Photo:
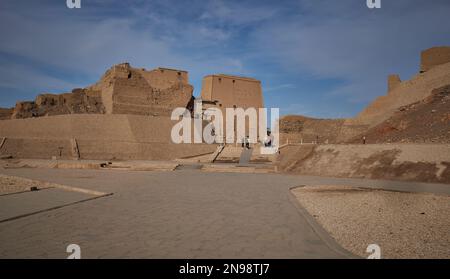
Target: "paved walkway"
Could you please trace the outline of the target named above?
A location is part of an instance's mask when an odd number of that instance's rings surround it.
[[[60,189],[51,188],[47,189],[43,189],[36,192],[25,192],[17,194],[11,194],[0,197],[0,222],[16,218],[37,212],[42,212],[53,208],[57,208],[61,207],[85,200],[92,199],[91,195],[69,191],[67,191]]]
[[[327,179],[284,175],[207,173],[198,171],[144,172],[88,170],[36,169],[0,169],[1,173],[19,176],[105,192],[113,192],[114,195],[6,222],[0,224],[0,258],[66,258],[66,246],[72,243],[80,245],[82,257],[87,258],[339,258],[350,256],[312,224],[310,219],[301,213],[302,209],[293,201],[289,188],[300,185],[328,183]],[[448,186],[425,184],[407,184],[414,188],[446,191]],[[406,187],[404,183],[391,182],[370,182],[370,186],[381,183],[383,187]],[[336,183],[363,183],[368,181],[330,179]],[[5,206],[0,199],[0,211]]]

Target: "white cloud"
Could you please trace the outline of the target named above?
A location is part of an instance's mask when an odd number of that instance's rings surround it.
[[[283,115],[309,115],[313,114],[313,111],[309,108],[303,104],[296,103],[292,103],[288,105],[281,108],[280,114]]]
[[[207,2],[205,10],[200,17],[201,20],[211,20],[222,24],[237,25],[244,25],[270,19],[277,15],[278,11],[273,5],[269,7],[261,5],[261,3],[257,4],[253,2],[243,1],[236,2],[216,0],[212,0]]]
[[[295,88],[295,85],[291,84],[282,84],[273,86],[265,87],[264,88],[264,92],[270,92],[283,90],[287,89],[291,89]]]
[[[43,6],[39,14],[30,14],[28,9],[0,9],[0,33],[2,37],[0,44],[0,53],[26,60],[29,66],[25,66],[11,58],[7,65],[3,62],[0,71],[6,73],[0,80],[0,86],[25,90],[35,91],[43,89],[65,91],[88,84],[74,84],[51,75],[47,70],[79,76],[88,77],[92,81],[97,80],[104,71],[114,64],[127,61],[136,67],[150,68],[164,66],[189,70],[191,76],[201,77],[207,74],[219,72],[245,72],[243,62],[232,55],[201,53],[187,55],[183,51],[189,46],[208,45],[207,41],[217,44],[228,39],[229,34],[218,28],[210,28],[201,24],[185,26],[173,19],[164,21],[164,26],[168,29],[156,30],[157,26],[142,24],[141,18],[129,14],[125,17],[115,16],[104,16],[96,17],[91,14],[74,18],[53,10],[54,6]],[[176,36],[185,33],[181,38]]]
[[[47,92],[58,91],[67,89],[76,88],[78,84],[71,83],[64,80],[53,77],[49,75],[44,74],[32,68],[17,64],[9,64],[7,65],[3,65],[0,69],[0,87],[3,87],[11,89],[24,90],[38,88],[46,88]],[[21,83],[23,76],[27,77],[27,83]]]
[[[0,43],[1,51],[30,59],[43,65],[51,65],[62,69],[76,71],[88,74],[97,74],[103,71],[112,64],[128,60],[157,64],[168,61],[174,61],[174,55],[169,53],[168,46],[162,42],[152,38],[151,34],[144,32],[139,32],[133,29],[133,21],[125,19],[108,19],[96,22],[86,21],[67,21],[50,18],[46,21],[37,21],[27,17],[0,12],[0,31],[4,39]]]
[[[114,1],[93,0],[86,3],[80,11],[72,11],[50,0],[28,1],[3,0],[0,12],[0,58],[6,57],[7,63],[2,63],[0,70],[7,73],[9,67],[17,69],[8,73],[0,82],[4,86],[18,88],[25,85],[32,91],[46,84],[46,88],[65,88],[70,91],[73,81],[87,79],[92,83],[112,64],[128,61],[134,66],[148,68],[164,66],[188,70],[196,91],[200,90],[202,76],[213,73],[222,73],[263,76],[263,84],[271,84],[264,92],[285,92],[287,97],[279,104],[289,106],[292,112],[296,107],[293,103],[299,103],[304,96],[311,100],[309,106],[320,106],[326,97],[337,101],[339,95],[349,104],[367,102],[377,96],[385,93],[385,77],[391,73],[399,73],[405,80],[418,70],[419,51],[436,44],[450,44],[450,25],[444,24],[448,19],[450,4],[449,0],[406,0],[384,1],[382,10],[373,11],[366,8],[364,0],[337,1],[333,0],[314,0],[284,1],[268,4],[263,1],[226,1],[214,0],[206,2],[198,0],[173,2],[164,0]],[[294,92],[302,92],[301,81],[294,80],[297,74],[308,83],[308,95],[299,95]],[[327,92],[330,87],[330,81],[338,80],[339,85]],[[317,86],[313,84],[323,81],[328,86]],[[306,112],[303,108],[297,107],[300,112]],[[77,78],[69,78],[72,72]]]

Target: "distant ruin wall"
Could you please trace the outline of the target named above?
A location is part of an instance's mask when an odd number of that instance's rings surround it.
[[[0,150],[0,154],[3,155],[13,156],[13,158],[41,159],[52,159],[53,157],[61,159],[75,159],[71,151],[71,145],[70,140],[58,139],[40,139],[18,138],[6,138],[5,143]]]
[[[134,115],[64,115],[48,117],[8,120],[0,121],[0,138],[6,137],[4,145],[0,150],[0,154],[11,155],[16,158],[31,158],[50,159],[54,156],[65,159],[74,158],[71,141],[76,138],[81,159],[97,159],[110,160],[115,159],[132,160],[172,160],[178,158],[214,152],[217,146],[206,144],[173,144],[171,138],[171,130],[176,121],[172,121],[169,117],[150,117]]]
[[[450,144],[450,112],[449,108],[450,100],[450,83],[449,85],[433,90],[431,95],[422,100],[400,108],[392,116],[386,120],[364,132],[367,144],[382,143],[445,143]],[[361,143],[361,136],[350,139],[348,143]]]
[[[403,81],[390,91],[388,95],[379,97],[363,110],[356,118],[352,119],[352,123],[357,123],[361,125],[367,125],[374,126],[389,118],[401,107],[420,101],[429,96],[430,96],[433,90],[450,84],[450,63],[438,65],[423,73],[417,75],[411,79],[406,81]]]
[[[12,119],[11,118],[13,114],[14,110],[13,108],[0,108],[0,120]]]
[[[341,143],[351,140],[354,142],[361,142],[362,137],[372,128],[393,116],[397,112],[407,106],[423,100],[431,96],[434,90],[450,84],[450,47],[439,47],[426,50],[422,53],[422,64],[421,69],[422,73],[416,75],[409,80],[402,81],[398,75],[390,75],[387,82],[388,94],[379,97],[369,105],[355,118],[349,118],[342,121],[336,120],[315,119],[299,116],[285,117],[281,118],[280,137],[281,145],[287,142],[294,143],[306,143],[317,142]],[[443,115],[441,122],[446,121],[447,117]]]
[[[301,117],[287,116],[280,119],[280,143],[283,144],[288,141],[292,143],[297,142],[311,143],[312,142],[336,142],[337,136],[344,120],[314,119]]]
[[[388,92],[390,92],[400,85],[401,83],[401,81],[400,76],[395,74],[396,75],[389,75],[388,80]]]
[[[170,132],[176,121],[172,121],[169,117],[156,117],[132,115],[79,114],[77,115],[63,115],[48,117],[8,120],[0,121],[0,137],[17,138],[67,139],[73,138],[91,140],[110,140],[125,141],[148,142],[160,142],[167,143],[171,141],[171,136]]]
[[[344,142],[349,139],[362,133],[367,130],[368,126],[366,125],[359,125],[348,123],[347,119],[316,119],[299,116],[286,116],[280,119],[280,144],[291,143],[339,143]]]
[[[170,160],[215,152],[216,145],[200,144],[180,144],[162,143],[132,142],[97,140],[77,140],[79,156],[74,155],[71,148],[71,141],[67,139],[35,139],[13,138],[7,138],[4,145],[0,151],[0,155],[6,155],[22,159],[73,159],[96,160]]]
[[[101,98],[101,93],[102,92],[84,89],[74,89],[72,93],[58,94],[42,94],[37,96],[34,102],[17,102],[17,103],[13,111],[12,118],[17,119],[35,117],[69,114],[81,114],[85,113],[89,114],[92,113],[96,114],[100,113],[104,113],[105,110]]]
[[[421,73],[426,72],[433,68],[433,67],[444,64],[450,62],[450,47],[435,47],[426,50],[421,53]]]

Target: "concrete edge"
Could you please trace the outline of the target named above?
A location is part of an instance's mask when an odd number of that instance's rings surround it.
[[[99,196],[111,195],[114,193],[108,193],[91,190],[82,188],[64,185],[59,184],[57,183],[53,183],[36,179],[31,179],[24,177],[9,175],[8,175],[2,174],[16,179],[20,179],[25,180],[29,182],[35,182],[43,184],[45,186],[44,187],[40,189],[53,188],[57,188],[63,190],[75,192],[77,192],[90,195]],[[24,191],[27,192],[29,191]]]
[[[397,183],[401,185],[395,187],[389,186],[381,186],[377,185],[371,186],[366,186],[362,185],[357,187],[364,188],[382,190],[386,190],[390,189],[394,191],[413,193],[424,193],[450,196],[450,184],[444,183],[429,182],[419,181],[405,180],[383,179],[376,179],[356,177],[323,176],[303,174],[279,171],[273,174],[280,175],[286,175],[284,176],[303,178],[301,177],[312,178],[327,179],[350,180],[359,181],[361,184],[371,182],[378,183]],[[417,185],[416,189],[402,190],[405,188],[410,187],[406,184],[413,184]],[[338,186],[341,184],[336,184],[334,185]]]
[[[109,196],[113,195],[113,193],[109,193],[101,196],[94,196],[94,197],[81,200],[66,204],[36,211],[16,216],[1,220],[0,219],[0,224],[11,221],[30,216],[35,215],[41,213],[47,212],[58,209],[62,208],[81,203]]]
[[[30,190],[26,190],[24,191],[12,192],[4,194],[0,194],[0,197],[7,196],[15,195],[24,193],[28,193],[32,191]],[[38,191],[40,191],[55,188],[53,187],[45,187],[41,188],[38,188]]]
[[[18,176],[6,175],[7,176],[32,182],[31,181],[44,184],[44,187],[39,190],[58,189],[66,191],[75,192],[95,196],[90,198],[84,199],[70,203],[57,206],[28,213],[16,216],[2,220],[0,220],[0,223],[2,223],[33,215],[54,210],[80,203],[96,199],[113,195],[115,193],[107,193],[86,189],[76,187],[57,184],[39,180],[22,177]],[[11,193],[11,195],[14,194],[26,193],[30,191],[24,191],[26,192],[15,193]]]
[[[56,184],[55,186],[54,184],[54,188],[58,188],[59,189],[73,192],[77,192],[81,193],[95,196],[100,197],[108,195],[112,195],[114,193],[108,193],[91,190],[87,189],[69,186]]]
[[[303,207],[302,207],[300,203],[292,192],[293,189],[304,187],[307,185],[301,185],[299,186],[295,186],[288,189],[289,193],[288,194],[288,199],[291,204],[295,207],[300,215],[305,218],[307,222],[311,227],[312,229],[327,246],[333,251],[347,259],[364,259],[347,250],[343,247],[325,230],[307,210]]]

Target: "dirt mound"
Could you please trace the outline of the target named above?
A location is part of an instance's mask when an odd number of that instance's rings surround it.
[[[283,172],[305,175],[377,179],[385,179],[442,183],[450,184],[450,146],[446,144],[372,144],[368,145],[356,144],[351,145],[345,144],[338,144],[334,145],[307,145],[291,146],[281,149],[281,154],[279,158],[278,169]]]
[[[303,116],[289,115],[280,119],[280,123],[281,143],[289,139],[289,142],[296,142],[300,139],[304,142],[313,142],[317,141],[322,142],[336,142],[339,131],[345,120],[341,119],[316,119]]]
[[[352,123],[347,119],[318,119],[301,116],[289,115],[291,116],[286,116],[280,119],[280,142],[284,143],[288,142],[293,143],[310,143],[314,142],[323,143],[337,143],[344,142],[353,137],[367,130],[368,126],[366,125],[360,125]]]
[[[302,145],[301,147],[295,146],[287,146],[281,150],[278,159],[278,169],[283,172],[294,172],[298,165],[299,164],[311,156],[313,156],[316,145]]]
[[[380,124],[372,128],[365,133],[367,143],[450,143],[450,85],[433,90],[431,95],[421,101],[405,106],[401,107],[395,112],[393,116]],[[362,141],[359,135],[348,142],[353,143],[358,143]]]

